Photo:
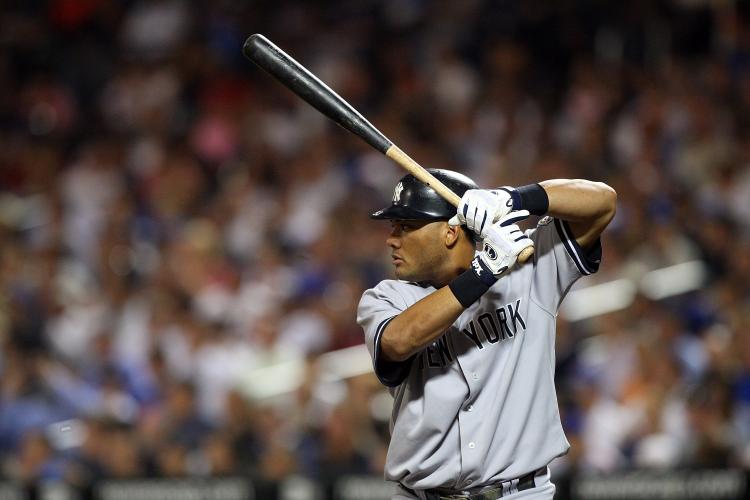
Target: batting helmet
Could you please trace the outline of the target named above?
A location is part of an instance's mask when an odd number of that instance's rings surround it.
[[[391,205],[384,209],[372,213],[370,218],[377,219],[424,220],[434,220],[449,219],[456,214],[456,208],[446,201],[431,188],[410,173],[400,179],[395,188]],[[430,173],[460,197],[469,189],[478,189],[476,183],[465,175],[453,171],[440,169],[427,169]]]

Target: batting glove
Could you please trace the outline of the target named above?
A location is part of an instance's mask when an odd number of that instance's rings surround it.
[[[486,230],[483,245],[483,251],[475,257],[472,263],[473,270],[480,278],[484,278],[488,273],[498,278],[507,272],[516,262],[518,254],[527,247],[533,245],[530,239],[522,232],[516,223],[528,217],[530,213],[525,209],[507,214],[496,223],[490,224]]]
[[[516,205],[514,193],[515,189],[511,187],[504,187],[493,190],[473,189],[465,191],[457,208],[457,214],[448,221],[450,225],[464,225],[482,239],[486,237],[486,232],[491,225],[512,211]]]

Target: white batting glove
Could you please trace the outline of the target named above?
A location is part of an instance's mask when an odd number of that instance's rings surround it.
[[[483,250],[472,262],[475,271],[481,277],[481,271],[476,267],[479,266],[497,278],[508,271],[516,262],[518,254],[527,247],[533,244],[529,238],[522,232],[516,223],[528,217],[530,213],[525,209],[507,214],[497,222],[489,225],[485,232],[483,244]]]
[[[450,225],[464,225],[483,240],[489,227],[494,223],[512,211],[514,206],[514,200],[513,193],[516,189],[509,187],[504,187],[493,190],[475,189],[466,190],[457,208],[457,214],[448,221]]]

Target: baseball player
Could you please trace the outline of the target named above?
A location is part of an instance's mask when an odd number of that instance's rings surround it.
[[[551,180],[527,186],[480,191],[472,180],[453,171],[430,169],[431,173],[462,198],[457,211],[427,186],[408,174],[396,185],[391,206],[371,214],[374,219],[389,219],[393,228],[387,240],[397,280],[385,280],[363,294],[357,312],[378,379],[389,388],[394,398],[390,443],[385,468],[385,479],[398,483],[395,499],[441,499],[552,498],[555,491],[547,465],[570,448],[561,426],[554,385],[555,357],[555,319],[561,301],[577,278],[597,271],[601,254],[599,235],[615,214],[616,192],[605,184],[581,180]],[[535,228],[523,233],[516,224],[531,213],[543,217]],[[535,256],[524,264],[516,263],[517,254],[533,243]]]

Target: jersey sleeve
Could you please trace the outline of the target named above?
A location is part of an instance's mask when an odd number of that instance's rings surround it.
[[[534,274],[532,288],[532,296],[537,303],[550,313],[555,314],[569,289],[580,277],[592,274],[598,271],[602,253],[601,243],[599,238],[587,249],[582,248],[577,242],[567,222],[556,218],[544,217],[539,223],[537,227],[527,233],[534,243],[535,247],[534,262]]]
[[[405,301],[392,281],[385,281],[366,291],[360,300],[357,312],[357,322],[364,329],[365,343],[372,358],[374,371],[379,380],[387,387],[395,387],[401,384],[407,376],[414,356],[403,362],[391,362],[383,358],[380,346],[381,337],[387,325],[399,314],[408,307]]]

